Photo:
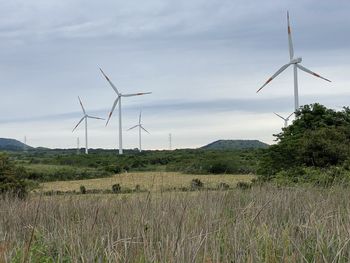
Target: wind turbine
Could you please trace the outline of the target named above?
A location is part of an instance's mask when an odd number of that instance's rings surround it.
[[[289,115],[289,116],[285,118],[278,114],[274,112],[274,114],[283,120],[284,120],[284,127],[286,128],[288,125],[289,118],[294,114],[294,112]]]
[[[77,124],[72,131],[73,132],[80,124],[84,119],[85,121],[85,153],[88,154],[88,140],[87,127],[88,125],[87,120],[88,118],[104,120],[103,118],[95,117],[87,114],[85,110],[81,100],[79,96],[78,97],[79,101],[84,115]]]
[[[129,94],[124,94],[120,93],[116,87],[108,77],[103,71],[100,67],[100,70],[103,75],[117,94],[117,97],[114,102],[107,121],[106,126],[107,126],[110,119],[113,113],[115,108],[119,101],[119,154],[123,154],[122,139],[122,110],[121,105],[122,101],[122,97],[129,97],[143,95],[150,94],[153,92],[148,92]]]
[[[289,53],[290,55],[290,62],[284,65],[271,77],[267,80],[264,84],[257,92],[257,93],[281,73],[290,66],[293,65],[294,73],[294,99],[295,109],[296,111],[299,107],[298,86],[297,68],[298,69],[299,69],[319,78],[320,78],[329,82],[331,82],[330,80],[325,78],[314,72],[306,68],[299,64],[302,62],[302,57],[294,58],[294,51],[293,47],[291,30],[289,18],[289,12],[287,12],[288,34]]]
[[[141,130],[143,130],[148,133],[149,133],[143,126],[141,122],[141,112],[140,110],[139,119],[139,123],[136,125],[128,129],[129,130],[131,130],[137,127],[139,128],[139,152],[143,151],[142,150],[141,143]]]

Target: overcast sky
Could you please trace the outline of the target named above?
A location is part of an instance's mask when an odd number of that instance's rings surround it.
[[[172,133],[174,148],[197,147],[218,139],[258,139],[268,143],[273,143],[273,134],[279,132],[284,123],[273,114],[289,115],[293,110],[293,83],[292,68],[288,69],[261,92],[256,95],[256,90],[281,66],[289,61],[286,18],[286,11],[290,12],[295,55],[303,57],[303,65],[333,81],[329,83],[302,72],[299,73],[300,104],[319,102],[333,108],[350,104],[350,0],[327,1],[323,0],[284,1],[278,0],[255,1],[245,0],[166,0],[130,1],[108,0],[97,1],[77,0],[0,0],[0,137],[22,140],[26,135],[29,145],[62,148],[75,147],[77,136],[84,140],[84,128],[82,124],[73,134],[72,129],[82,116],[77,96],[81,97],[87,112],[106,118],[115,98],[115,93],[97,69],[101,66],[122,93],[130,93],[144,91],[153,91],[151,95],[123,99],[123,118],[124,144],[126,148],[136,148],[138,143],[137,131],[124,131],[137,123],[139,110],[143,109],[143,124],[152,133],[143,135],[144,149],[162,149],[168,147],[168,134]],[[89,120],[89,143],[91,147],[117,148],[117,110],[106,128],[104,121]]]

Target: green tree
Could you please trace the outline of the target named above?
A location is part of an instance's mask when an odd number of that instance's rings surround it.
[[[14,195],[21,198],[25,197],[27,193],[27,185],[24,179],[25,177],[25,172],[23,168],[17,167],[10,161],[8,156],[4,154],[0,153],[0,195],[7,194]]]
[[[326,168],[341,165],[350,157],[350,112],[349,108],[345,108],[341,111],[335,111],[317,103],[310,105],[306,105],[300,108],[295,114],[296,118],[290,126],[283,128],[281,133],[275,135],[277,143],[265,150],[260,161],[258,172],[264,180],[269,180],[274,178],[277,173],[283,171],[299,171],[303,167]]]

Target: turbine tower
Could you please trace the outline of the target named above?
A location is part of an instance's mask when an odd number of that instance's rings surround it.
[[[293,47],[291,30],[289,18],[289,12],[287,12],[288,34],[289,53],[290,57],[290,62],[284,65],[271,77],[267,80],[264,84],[257,92],[257,93],[262,89],[270,82],[286,69],[290,66],[293,65],[294,75],[294,99],[295,109],[296,111],[299,107],[298,85],[298,82],[297,69],[299,69],[319,78],[320,78],[329,82],[331,82],[331,81],[308,69],[304,67],[300,64],[302,61],[302,57],[294,58],[294,51]]]
[[[73,132],[80,124],[84,119],[85,121],[85,153],[88,154],[88,130],[87,125],[88,127],[88,121],[87,123],[88,118],[103,120],[104,120],[103,118],[95,117],[87,114],[85,110],[81,100],[79,96],[78,97],[79,101],[84,115],[77,124],[72,131]]]
[[[100,70],[103,75],[109,83],[117,95],[117,97],[114,102],[111,110],[109,114],[108,119],[106,123],[106,127],[113,113],[115,108],[119,101],[119,154],[123,154],[122,137],[122,107],[121,105],[122,101],[122,97],[129,97],[143,95],[150,94],[153,92],[148,92],[129,94],[124,94],[120,93],[116,87],[108,77],[103,71],[100,67]]]
[[[172,150],[172,135],[173,134],[169,133],[169,150]]]
[[[27,152],[27,138],[28,137],[24,136],[24,146],[23,144],[24,150],[23,148],[24,152]]]
[[[143,151],[142,150],[141,141],[141,130],[143,130],[149,134],[149,133],[143,126],[141,122],[141,112],[140,110],[139,119],[139,123],[136,125],[128,129],[129,130],[131,130],[137,127],[139,128],[139,152]]]
[[[81,154],[80,153],[80,140],[78,136],[77,138],[77,155]]]
[[[285,129],[288,125],[289,118],[294,114],[294,112],[292,113],[287,117],[285,118],[280,115],[276,113],[274,113],[274,114],[283,120],[284,120],[284,127]]]

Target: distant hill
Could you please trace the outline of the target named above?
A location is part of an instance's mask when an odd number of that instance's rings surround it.
[[[258,140],[220,140],[213,142],[205,146],[201,147],[201,149],[216,150],[220,150],[241,149],[250,149],[267,148],[269,145]]]
[[[0,150],[3,150],[16,151],[25,149],[26,146],[28,150],[29,149],[33,148],[17,140],[13,139],[4,138],[0,138]]]

